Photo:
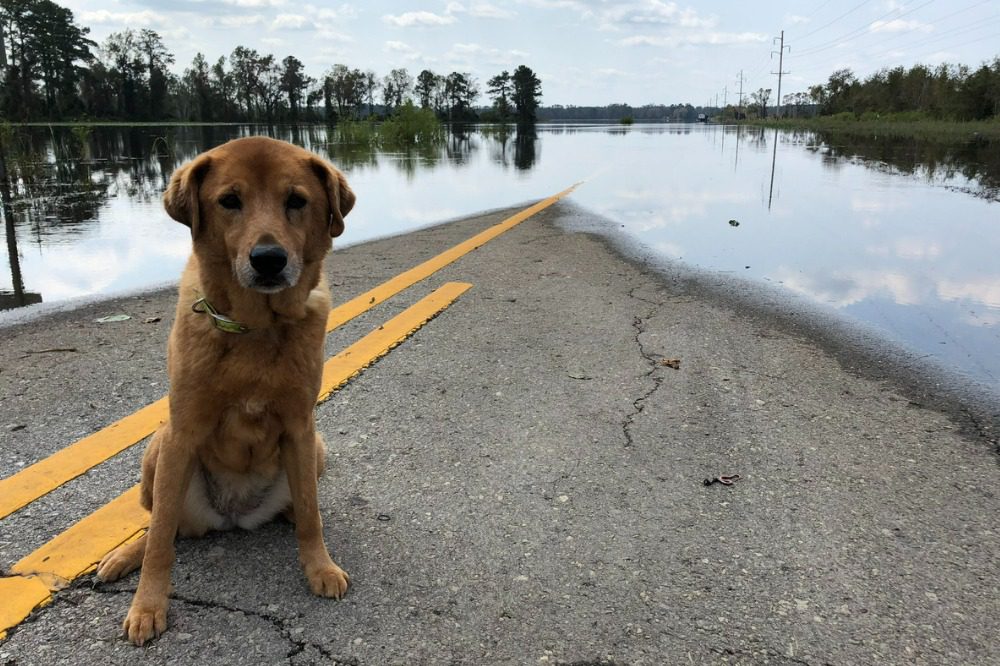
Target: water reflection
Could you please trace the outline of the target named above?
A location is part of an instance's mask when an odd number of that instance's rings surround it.
[[[200,152],[238,136],[261,134],[291,141],[329,158],[346,172],[360,199],[340,240],[352,243],[407,231],[442,220],[545,197],[583,180],[572,200],[611,219],[622,230],[665,255],[702,267],[774,284],[882,329],[888,336],[1000,388],[1000,271],[994,270],[1000,242],[994,228],[1000,189],[1000,153],[979,141],[951,144],[893,138],[865,139],[737,126],[576,124],[523,127],[512,125],[454,126],[440,143],[412,149],[378,149],[361,128],[228,126],[113,128],[41,128],[15,131],[0,142],[0,190],[7,248],[6,265],[0,264],[0,308],[122,291],[175,280],[191,247],[187,229],[167,219],[158,199],[173,169]]]
[[[493,133],[479,132],[475,126],[455,126],[440,143],[395,150],[379,150],[372,141],[358,141],[341,135],[338,129],[316,126],[193,126],[189,127],[84,127],[19,128],[6,133],[0,140],[0,186],[7,252],[8,286],[0,281],[0,309],[132,288],[171,279],[177,272],[178,259],[187,254],[187,241],[181,232],[165,224],[165,216],[159,209],[159,199],[174,168],[204,150],[240,136],[264,135],[296,143],[327,157],[351,174],[390,168],[410,181],[440,166],[466,167],[485,151],[501,166],[530,171],[538,157],[538,138],[533,129],[503,126]],[[158,250],[139,248],[129,237],[162,240]],[[28,283],[35,291],[26,290],[22,256],[35,270],[28,270]]]

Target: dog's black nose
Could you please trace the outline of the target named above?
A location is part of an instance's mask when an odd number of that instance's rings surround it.
[[[252,266],[258,274],[264,277],[275,277],[283,270],[287,263],[288,256],[286,252],[281,246],[275,245],[257,245],[251,250],[250,257],[250,262]]]

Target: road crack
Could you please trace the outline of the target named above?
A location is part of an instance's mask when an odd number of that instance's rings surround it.
[[[647,363],[649,367],[641,378],[652,380],[652,386],[632,402],[632,411],[626,415],[622,422],[622,429],[625,440],[625,447],[629,448],[635,443],[632,428],[636,419],[643,411],[648,400],[662,385],[664,378],[657,373],[659,366],[659,359],[646,350],[641,338],[646,329],[646,322],[655,315],[657,311],[663,304],[635,295],[637,287],[633,287],[628,294],[629,298],[647,303],[653,306],[647,310],[644,316],[634,316],[632,326],[634,330],[634,341],[640,355]]]
[[[344,658],[336,656],[322,645],[305,639],[292,633],[287,620],[264,612],[247,609],[229,605],[216,601],[171,594],[170,600],[193,607],[237,613],[263,621],[273,626],[290,647],[285,657],[290,664],[296,663],[294,658],[308,650],[312,650],[324,658],[322,663],[334,666],[359,666],[358,660],[354,658]],[[105,595],[117,595],[126,594],[131,596],[135,593],[135,589],[106,589],[100,582],[89,586],[80,585],[81,589],[88,586],[91,591]]]

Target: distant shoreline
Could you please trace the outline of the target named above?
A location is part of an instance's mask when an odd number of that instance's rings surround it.
[[[838,114],[834,116],[807,118],[790,118],[740,121],[740,125],[792,130],[803,130],[839,132],[857,135],[871,136],[908,137],[942,141],[973,140],[1000,141],[1000,122],[995,120],[981,121],[950,121],[942,120],[895,118],[891,116],[876,119],[864,117],[859,119]]]

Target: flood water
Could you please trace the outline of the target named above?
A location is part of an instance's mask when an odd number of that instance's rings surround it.
[[[684,125],[546,125],[527,131],[470,128],[450,135],[443,144],[416,152],[381,151],[340,141],[336,132],[322,127],[96,127],[88,132],[63,128],[17,129],[3,140],[3,213],[7,250],[0,264],[0,309],[106,295],[168,283],[177,277],[191,246],[187,228],[168,219],[159,199],[172,170],[201,151],[240,135],[265,134],[298,143],[328,158],[344,170],[359,198],[339,245],[400,233],[454,217],[546,197],[582,180],[570,200],[613,221],[609,233],[624,233],[669,259],[777,287],[855,321],[996,391],[1000,384],[1000,151],[986,143],[939,144],[912,140],[828,138],[820,135],[748,128]]]

